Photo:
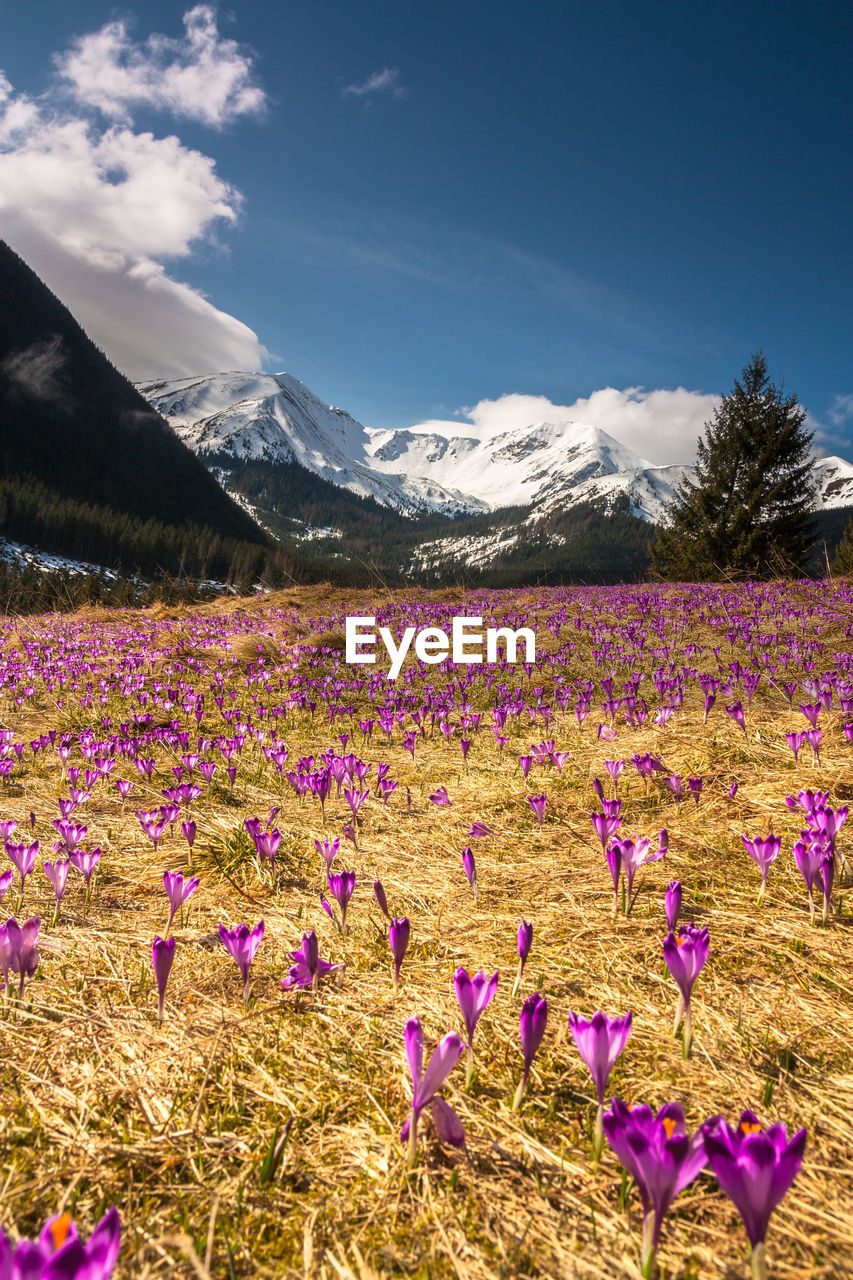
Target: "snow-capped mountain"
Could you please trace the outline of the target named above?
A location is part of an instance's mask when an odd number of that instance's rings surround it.
[[[448,484],[398,468],[375,467],[372,457],[372,433],[343,410],[325,404],[298,380],[284,373],[274,375],[234,372],[196,378],[140,384],[140,392],[169,421],[181,439],[205,460],[230,456],[238,462],[296,463],[331,483],[404,512],[431,511],[453,514],[488,510],[486,504]]]
[[[228,457],[236,462],[297,463],[322,479],[404,513],[471,514],[513,506],[531,507],[537,515],[593,499],[628,498],[632,513],[652,521],[660,520],[673,498],[675,487],[691,469],[682,465],[654,466],[599,428],[575,422],[541,423],[485,440],[463,435],[452,438],[407,430],[368,429],[343,410],[327,405],[291,375],[232,372],[203,377],[144,383],[138,389],[168,419],[182,440],[217,470]],[[853,506],[853,464],[831,456],[817,461],[815,472],[820,507]]]

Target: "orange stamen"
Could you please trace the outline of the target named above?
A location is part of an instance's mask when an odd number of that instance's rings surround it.
[[[671,1117],[663,1117],[662,1124],[666,1133],[667,1139],[671,1139],[676,1127],[676,1121]]]
[[[72,1224],[72,1218],[71,1214],[66,1212],[54,1221],[51,1225],[50,1230],[55,1250],[60,1249],[66,1241]]]
[[[761,1125],[758,1123],[751,1123],[744,1120],[740,1125],[740,1129],[744,1135],[761,1132]]]

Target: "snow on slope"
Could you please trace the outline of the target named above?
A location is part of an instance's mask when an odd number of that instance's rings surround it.
[[[853,464],[835,456],[817,460],[815,467],[814,474],[821,501],[820,505],[825,508],[835,508],[853,505]]]
[[[656,522],[663,516],[681,479],[692,472],[688,466],[654,466],[599,428],[574,422],[541,423],[485,440],[462,435],[452,438],[407,430],[368,429],[341,409],[327,405],[291,375],[232,372],[203,377],[141,384],[139,389],[196,453],[213,458],[229,454],[237,460],[294,461],[332,483],[405,512],[475,513],[515,505],[531,506],[537,514],[586,500],[628,497],[633,514]],[[821,507],[853,505],[853,465],[835,456],[817,461],[815,475]]]
[[[275,375],[234,372],[205,377],[139,384],[141,393],[167,418],[183,441],[201,456],[227,453],[242,461],[295,462],[330,482],[404,511],[426,510],[458,512],[485,510],[484,504],[459,492],[455,485],[444,486],[418,476],[410,476],[401,468],[378,472],[370,459],[370,432],[344,411],[325,404],[303,384],[285,373]]]

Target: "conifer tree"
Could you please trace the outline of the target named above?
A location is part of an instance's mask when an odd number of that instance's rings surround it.
[[[811,450],[813,435],[805,429],[806,413],[794,395],[787,396],[769,378],[765,356],[761,350],[752,356],[730,393],[723,398],[698,445],[695,479],[684,479],[653,547],[652,562],[656,572],[671,579],[703,580],[731,576],[768,577],[799,570],[816,537],[811,513],[814,503]]]

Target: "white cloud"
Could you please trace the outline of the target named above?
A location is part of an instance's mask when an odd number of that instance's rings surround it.
[[[405,96],[407,91],[399,82],[399,68],[385,68],[380,72],[373,73],[363,82],[346,86],[342,91],[344,96],[350,95],[362,98],[376,93],[391,92],[394,97],[400,98]]]
[[[594,392],[567,405],[556,405],[544,396],[508,394],[493,400],[483,400],[458,412],[458,421],[425,421],[410,429],[419,432],[434,432],[447,436],[472,435],[484,440],[534,424],[573,421],[598,427],[650,462],[657,464],[688,463],[694,461],[697,441],[720,400],[719,396],[679,388],[647,390],[638,386],[620,390],[608,387]]]
[[[834,425],[841,426],[853,419],[853,393],[844,395],[835,395],[827,412],[827,416]]]
[[[253,61],[234,41],[220,39],[213,7],[199,4],[184,15],[185,36],[177,40],[156,33],[140,44],[132,42],[125,21],[113,21],[98,31],[75,39],[69,51],[54,58],[60,77],[77,103],[96,108],[114,120],[129,121],[132,108],[143,106],[218,127],[243,115],[263,112],[266,100],[263,89],[252,83]]]
[[[216,227],[236,224],[243,203],[239,192],[217,174],[214,160],[173,137],[135,131],[126,114],[129,106],[144,102],[218,125],[256,103],[233,66],[242,58],[233,41],[218,41],[212,10],[200,5],[185,16],[187,34],[183,43],[158,36],[132,47],[121,23],[77,40],[71,53],[57,60],[76,97],[124,121],[102,128],[54,92],[37,101],[15,91],[0,71],[0,215],[4,237],[58,295],[117,366],[130,377],[172,376],[232,368],[259,368],[266,353],[255,334],[246,326],[213,306],[200,292],[168,275],[165,263],[189,257],[201,242],[215,242]],[[159,89],[152,80],[155,64],[163,73]],[[213,82],[202,84],[209,71]]]

